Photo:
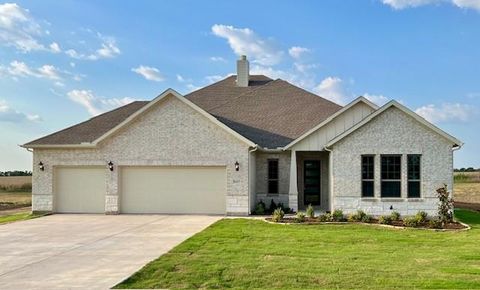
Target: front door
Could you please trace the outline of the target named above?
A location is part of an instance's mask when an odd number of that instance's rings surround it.
[[[304,160],[304,205],[320,205],[320,160]]]

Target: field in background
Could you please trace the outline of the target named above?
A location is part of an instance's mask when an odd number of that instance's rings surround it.
[[[8,177],[0,176],[0,210],[7,210],[27,207],[31,206],[31,188],[32,176],[18,176]]]
[[[453,194],[456,206],[461,207],[475,209],[480,210],[480,172],[455,172],[454,175],[454,194]]]

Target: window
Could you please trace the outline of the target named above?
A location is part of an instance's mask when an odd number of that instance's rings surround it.
[[[407,189],[408,187],[408,198],[419,198],[420,196],[420,169],[421,155],[407,155],[407,168],[408,184]]]
[[[362,197],[374,197],[374,155],[362,155],[361,160],[362,164],[361,167],[362,173]]]
[[[278,183],[279,176],[278,171],[279,173],[278,166],[278,159],[269,159],[268,162],[268,193],[271,194],[278,194]]]
[[[401,155],[381,155],[381,197],[401,197]]]

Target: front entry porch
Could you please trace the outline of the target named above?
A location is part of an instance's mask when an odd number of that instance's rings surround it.
[[[316,211],[325,212],[330,210],[330,195],[329,156],[329,152],[325,151],[292,151],[291,156],[290,184],[289,199],[289,206],[295,210],[304,211],[310,203]]]

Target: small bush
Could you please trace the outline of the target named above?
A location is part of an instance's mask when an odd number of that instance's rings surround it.
[[[272,217],[272,221],[276,222],[280,222],[283,219],[284,215],[284,211],[280,208],[278,208],[274,210]]]
[[[309,204],[306,210],[306,216],[310,218],[314,218],[315,214],[313,206],[310,204]]]
[[[372,218],[373,219],[371,215],[369,215],[365,214],[362,218],[361,221],[365,223],[369,223],[372,222]]]
[[[366,215],[366,213],[365,212],[361,210],[357,210],[357,212],[348,216],[348,221],[353,222],[358,222],[362,221],[362,220]]]
[[[392,217],[390,216],[380,216],[379,219],[379,223],[382,224],[391,225],[392,223]]]
[[[331,220],[335,222],[340,222],[345,221],[345,218],[342,210],[338,210],[338,208],[336,211],[335,209],[331,215]]]
[[[399,221],[401,217],[400,213],[396,211],[393,211],[390,216],[393,222],[394,221]]]
[[[275,203],[273,199],[271,199],[271,202],[269,208],[269,212],[272,213],[278,208],[277,204]]]
[[[405,226],[410,227],[415,227],[419,226],[419,222],[417,218],[413,216],[414,217],[408,217],[404,218],[404,220],[403,221]]]
[[[429,226],[430,228],[439,229],[443,228],[442,223],[439,219],[434,219],[429,221]]]
[[[303,223],[305,221],[305,217],[306,217],[305,213],[301,212],[298,212],[295,217],[295,221],[298,223]]]
[[[332,217],[330,213],[325,214],[319,215],[318,220],[321,222],[328,222],[332,220]]]
[[[446,183],[442,188],[437,189],[437,196],[439,200],[438,207],[438,215],[440,222],[444,225],[448,223],[453,222],[453,201],[451,197],[450,199],[450,194],[448,191]]]
[[[255,205],[254,214],[260,215],[264,215],[266,210],[265,207],[265,203],[263,201],[259,201],[261,202],[258,202],[256,206]]]
[[[424,211],[419,211],[415,216],[416,220],[417,218],[418,223],[424,223],[428,220],[427,219],[428,214]]]

